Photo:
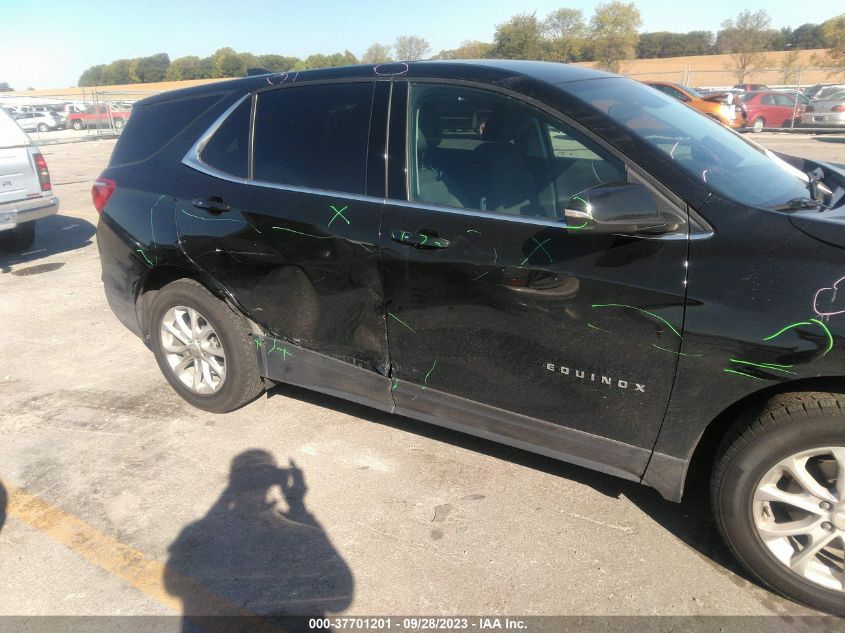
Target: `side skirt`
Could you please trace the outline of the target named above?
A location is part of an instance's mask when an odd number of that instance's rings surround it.
[[[271,337],[255,336],[257,356],[262,375],[271,380],[296,385],[379,409],[486,439],[637,482],[654,485],[641,479],[652,454],[651,450],[631,445],[500,409],[439,391],[404,382],[394,390],[390,378]],[[672,498],[680,483],[662,481],[658,490],[668,498]]]

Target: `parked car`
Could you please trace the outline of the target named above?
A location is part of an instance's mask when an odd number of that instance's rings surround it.
[[[829,99],[831,95],[845,91],[845,84],[828,84],[823,87],[813,95],[812,100],[815,101],[825,100]]]
[[[749,83],[741,83],[734,85],[734,89],[737,89],[743,91],[766,91],[771,89],[768,86],[763,84]]]
[[[749,129],[754,132],[761,132],[765,127],[772,128],[788,127],[792,124],[800,122],[800,118],[806,107],[798,101],[795,95],[791,95],[783,92],[767,91],[756,91],[754,92],[745,92],[738,97],[744,109]]]
[[[102,128],[107,128],[114,127],[115,130],[122,130],[131,113],[131,109],[119,109],[103,104],[89,106],[83,112],[74,112],[67,115],[67,122],[73,129],[78,130],[91,127]]]
[[[32,131],[45,132],[58,129],[60,125],[64,128],[64,124],[51,113],[43,112],[26,112],[14,116],[14,118],[18,125],[25,131]]]
[[[668,82],[645,81],[646,84],[664,93],[685,103],[691,107],[732,128],[736,129],[744,127],[746,122],[740,108],[733,104],[733,96],[729,93],[719,92],[706,95],[701,94],[691,87]]]
[[[59,200],[53,193],[48,169],[45,159],[26,134],[5,111],[0,111],[0,250],[16,252],[26,250],[34,242],[36,221],[58,212]]]
[[[828,96],[822,99],[815,99],[806,108],[804,113],[801,118],[801,125],[809,127],[832,127],[845,125],[845,90],[835,93],[829,93]]]
[[[140,102],[92,191],[105,292],[114,314],[150,346],[167,381],[182,398],[204,411],[228,412],[258,397],[267,381],[287,382],[642,482],[678,502],[691,472],[710,477],[716,524],[740,562],[763,584],[804,604],[845,616],[842,551],[845,534],[845,249],[845,172],[828,164],[773,154],[656,90],[627,78],[562,63],[490,61],[393,63],[251,77],[157,95]]]

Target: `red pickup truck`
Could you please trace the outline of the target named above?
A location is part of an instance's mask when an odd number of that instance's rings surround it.
[[[121,130],[130,116],[131,110],[122,108],[119,109],[105,104],[88,106],[84,111],[69,114],[67,118],[67,125],[76,130],[80,130],[84,127],[108,128],[112,126],[117,130]]]

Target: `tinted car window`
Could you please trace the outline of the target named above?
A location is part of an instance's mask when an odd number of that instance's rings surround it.
[[[201,160],[207,164],[229,174],[245,178],[248,174],[248,142],[252,99],[247,99],[237,107],[221,125],[203,149],[200,156]]]
[[[807,196],[806,176],[767,150],[749,142],[720,124],[637,82],[622,78],[594,79],[566,83],[566,90],[592,108],[607,115],[634,135],[667,154],[677,165],[718,192],[743,204],[765,207],[782,204],[794,198]]]
[[[572,196],[603,183],[624,181],[624,166],[563,123],[519,101],[493,92],[465,87],[420,84],[412,85],[408,119],[409,157],[409,195],[412,200],[433,204],[505,214],[551,219],[562,219],[566,204]]]
[[[361,194],[365,193],[367,148],[374,83],[343,83],[287,88],[259,94],[255,122],[253,159],[254,179],[264,181]]]

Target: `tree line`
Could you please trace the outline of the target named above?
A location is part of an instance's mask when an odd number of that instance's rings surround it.
[[[845,66],[845,13],[820,24],[806,23],[796,28],[771,29],[771,18],[765,10],[741,12],[736,18],[725,20],[716,34],[710,31],[670,32],[638,32],[643,20],[635,4],[614,0],[598,4],[588,21],[581,10],[562,7],[542,18],[535,14],[521,13],[496,26],[492,42],[464,41],[460,47],[433,54],[426,38],[414,35],[399,36],[392,44],[372,43],[360,58],[348,50],[329,54],[313,54],[304,59],[276,54],[257,55],[222,47],[208,57],[186,56],[171,60],[166,53],[130,59],[121,59],[87,68],[79,78],[79,86],[113,85],[178,80],[235,77],[244,76],[249,68],[263,68],[272,73],[365,63],[377,64],[395,60],[489,58],[542,60],[560,62],[596,62],[599,67],[619,73],[624,60],[729,53],[731,65],[740,83],[757,68],[765,65],[767,51],[793,51],[786,64],[795,64],[798,50],[829,48],[826,56],[813,58],[814,65]]]

